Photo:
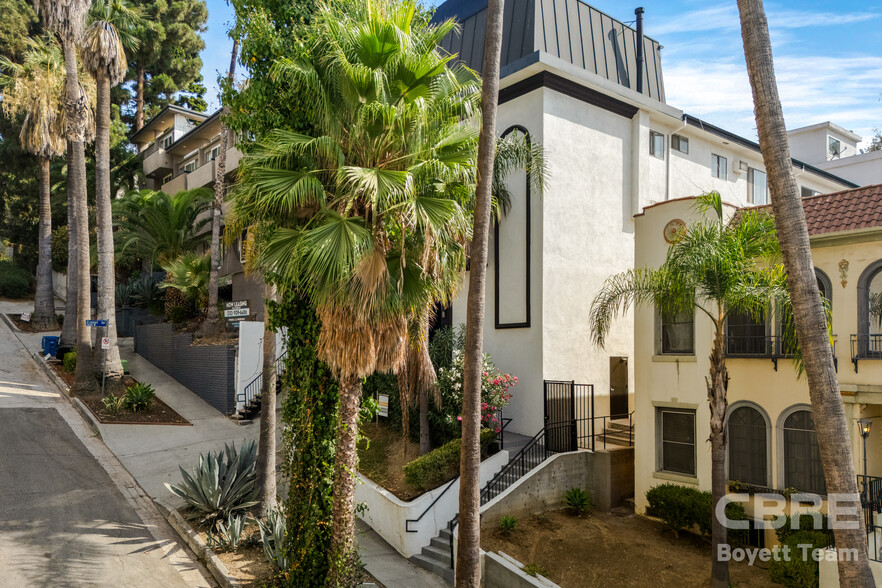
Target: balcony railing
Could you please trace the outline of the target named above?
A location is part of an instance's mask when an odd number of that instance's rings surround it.
[[[851,358],[856,374],[858,371],[858,360],[863,359],[882,359],[882,334],[853,334],[850,336]]]
[[[753,358],[770,359],[773,363],[776,372],[778,368],[778,359],[784,359],[793,358],[796,344],[795,336],[765,335],[752,336],[744,335],[728,335],[726,339],[726,356],[730,358]],[[835,336],[833,342],[834,365],[839,366],[835,356],[836,343]]]

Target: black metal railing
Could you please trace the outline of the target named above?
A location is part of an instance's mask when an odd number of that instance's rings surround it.
[[[406,519],[405,524],[405,531],[408,533],[415,533],[419,531],[410,528],[411,523],[415,524],[419,522],[450,489],[459,478],[461,476],[457,475],[451,480],[445,488],[427,507],[416,519]],[[508,418],[502,418],[501,411],[497,411],[497,418],[500,424],[500,429],[494,437],[500,440],[500,449],[503,449],[503,439],[504,431],[512,419]]]
[[[250,382],[246,385],[242,393],[237,394],[237,403],[241,403],[242,406],[247,409],[261,393],[262,387],[262,371]],[[285,373],[285,359],[287,356],[287,350],[277,357],[275,364],[276,374],[278,383],[280,377]]]
[[[858,487],[861,493],[863,507],[865,515],[865,521],[868,528],[874,524],[874,515],[882,513],[882,477],[858,475]]]
[[[882,334],[852,334],[850,337],[850,344],[851,358],[856,374],[858,370],[858,360],[863,359],[882,359]]]
[[[868,539],[868,559],[877,562],[882,562],[882,540],[880,540],[880,536],[882,536],[882,526],[872,524],[867,525]]]
[[[778,359],[793,359],[798,344],[795,335],[766,335],[758,336],[727,335],[726,340],[726,356],[730,358],[758,358],[771,360],[774,366],[774,370],[778,371]],[[832,342],[834,358],[834,362],[838,368],[838,364],[835,357],[836,347],[835,337]]]
[[[628,421],[627,429],[607,430],[607,421],[624,420],[624,417],[612,417],[608,416],[590,417],[547,424],[527,442],[525,446],[482,488],[480,495],[480,506],[485,505],[522,477],[531,471],[553,455],[564,452],[554,450],[554,445],[549,446],[549,440],[565,438],[575,438],[573,450],[584,449],[596,450],[598,437],[601,441],[601,448],[606,448],[608,443],[612,445],[622,445],[613,441],[620,437],[625,437],[626,446],[634,446],[633,411],[627,415]],[[454,568],[454,550],[453,533],[458,521],[459,513],[447,524],[450,535],[450,552],[451,568]],[[597,432],[595,421],[602,421],[601,431]]]

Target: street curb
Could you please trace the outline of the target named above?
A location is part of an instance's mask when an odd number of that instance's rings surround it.
[[[0,315],[4,321],[10,328],[14,333],[22,332],[7,315],[8,314],[4,312],[0,314]],[[16,336],[18,339],[17,335]],[[21,343],[20,339],[19,340]]]
[[[170,525],[193,552],[197,558],[208,570],[222,588],[240,588],[246,585],[230,575],[229,571],[223,563],[207,545],[203,539],[192,528],[181,515],[177,509],[167,510],[165,506],[155,501],[162,511],[166,512],[166,517]]]

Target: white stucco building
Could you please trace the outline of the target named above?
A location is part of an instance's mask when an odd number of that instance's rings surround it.
[[[519,129],[544,145],[550,175],[548,188],[542,195],[528,192],[524,175],[509,180],[514,203],[490,239],[484,345],[500,369],[518,376],[520,382],[505,415],[514,418],[509,429],[532,436],[542,427],[544,415],[543,380],[562,380],[595,385],[597,415],[622,414],[633,410],[634,322],[631,313],[616,322],[604,350],[592,345],[588,327],[590,303],[607,277],[635,266],[634,218],[645,206],[715,190],[734,205],[763,204],[769,199],[759,145],[694,117],[665,102],[659,43],[579,0],[515,0],[505,5],[498,125],[500,135]],[[437,8],[435,19],[457,18],[463,31],[449,36],[441,45],[476,70],[481,68],[486,12],[485,0],[450,0]],[[826,193],[856,186],[834,174],[795,160],[798,183],[808,191]],[[465,323],[467,284],[452,307],[452,324]],[[645,57],[641,68],[637,48],[641,46]]]
[[[793,156],[860,185],[872,185],[882,183],[882,150],[862,152],[858,147],[862,137],[840,126],[828,121],[788,131],[788,138]]]

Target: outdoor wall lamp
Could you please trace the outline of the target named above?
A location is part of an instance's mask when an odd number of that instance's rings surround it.
[[[872,423],[870,419],[864,418],[858,419],[859,430],[863,443],[863,483],[861,499],[863,504],[867,504],[867,487],[868,483],[867,472],[867,461],[866,446]]]

